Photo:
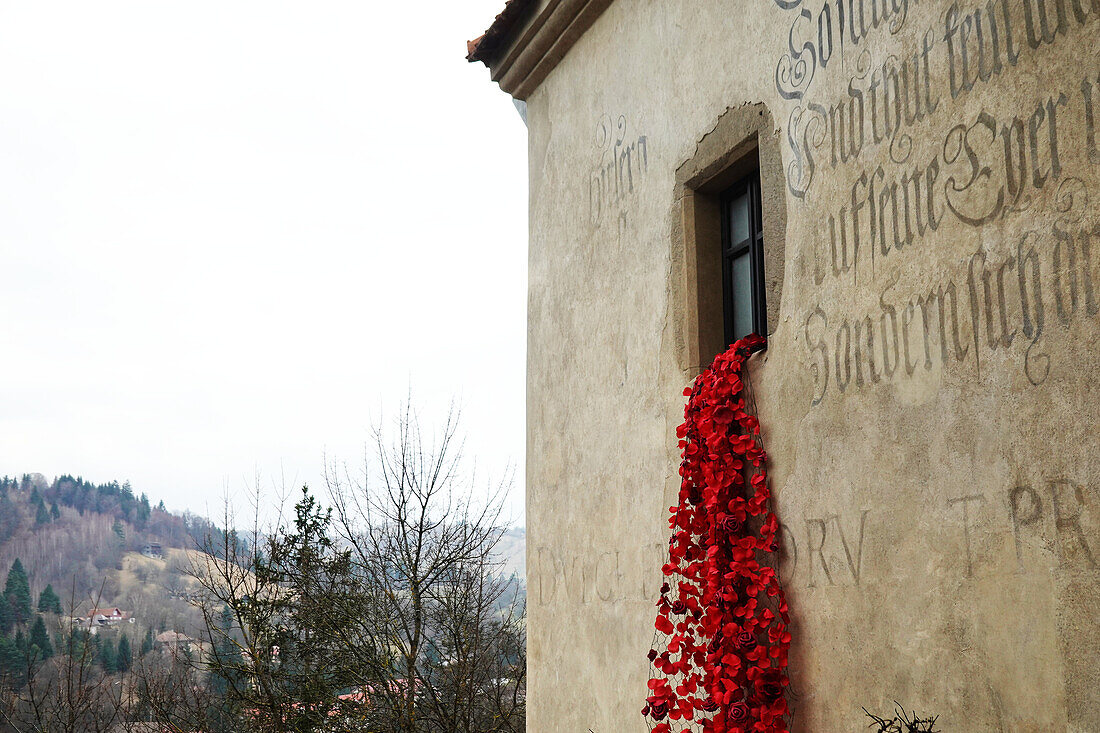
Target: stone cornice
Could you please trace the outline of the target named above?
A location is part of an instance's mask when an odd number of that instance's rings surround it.
[[[515,28],[496,56],[489,63],[492,78],[506,92],[518,99],[525,100],[556,66],[570,49],[613,0],[540,0],[537,9],[531,13],[523,24]]]

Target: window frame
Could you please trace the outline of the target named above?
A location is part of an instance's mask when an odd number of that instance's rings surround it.
[[[669,283],[669,306],[677,361],[685,381],[689,381],[711,365],[715,356],[726,351],[721,258],[721,229],[720,194],[753,170],[759,170],[762,210],[767,327],[767,338],[778,325],[783,303],[783,286],[786,266],[787,179],[779,125],[764,103],[732,104],[706,127],[692,151],[676,168],[674,190],[670,201],[671,237],[670,244],[674,274]]]
[[[763,230],[760,173],[758,167],[721,192],[719,199],[719,208],[721,220],[721,240],[719,258],[722,274],[722,293],[724,328],[724,336],[727,347],[736,341],[734,330],[734,313],[738,298],[732,280],[732,261],[748,251],[750,272],[750,290],[748,297],[751,313],[752,332],[763,336],[767,336],[767,312],[763,239]],[[749,238],[737,243],[732,242],[731,215],[733,204],[747,193],[749,197],[749,214],[748,218]]]

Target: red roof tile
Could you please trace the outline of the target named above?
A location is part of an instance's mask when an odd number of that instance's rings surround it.
[[[505,7],[485,33],[480,37],[467,43],[468,54],[466,58],[471,62],[483,62],[487,67],[509,39],[510,34],[527,16],[537,5],[537,0],[506,0]]]

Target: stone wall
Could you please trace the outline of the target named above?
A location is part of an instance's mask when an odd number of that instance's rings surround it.
[[[690,202],[699,178],[723,153],[758,144],[763,168],[769,277],[775,278],[769,349],[753,363],[752,382],[764,430],[784,544],[782,572],[794,618],[791,670],[797,731],[864,730],[862,706],[886,711],[895,699],[940,716],[944,731],[1100,731],[1100,509],[1100,347],[1100,152],[1094,121],[1100,114],[1100,6],[1093,0],[872,1],[868,0],[615,0],[528,99],[531,176],[528,426],[529,729],[612,733],[646,730],[641,717],[660,570],[667,548],[667,514],[678,488],[674,430],[682,416],[682,391],[709,355],[696,278]],[[766,111],[764,127],[721,123],[757,108]]]

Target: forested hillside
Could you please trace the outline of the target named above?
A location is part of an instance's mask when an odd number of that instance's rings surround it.
[[[17,559],[25,569],[33,598],[50,585],[58,595],[66,612],[85,612],[92,607],[119,607],[133,614],[141,626],[156,629],[191,630],[200,620],[187,600],[187,553],[202,545],[207,535],[220,536],[221,530],[207,520],[190,514],[177,515],[166,510],[162,502],[154,506],[145,494],[136,495],[128,483],[93,484],[78,477],[62,476],[48,482],[41,474],[25,474],[18,478],[0,477],[0,571],[7,571]],[[161,557],[143,557],[142,551]],[[149,549],[160,545],[156,554]]]
[[[122,606],[162,625],[198,620],[186,601],[188,555],[205,545],[207,537],[224,537],[223,530],[207,519],[187,512],[178,515],[167,510],[161,500],[154,505],[145,493],[135,494],[128,481],[97,484],[67,474],[48,481],[42,474],[24,474],[18,478],[0,477],[0,572],[6,571],[18,558],[26,570],[34,599],[50,584],[67,608],[71,603],[104,606]],[[525,531],[516,527],[506,532],[495,553],[504,576],[516,575],[522,586],[524,578]],[[153,544],[161,545],[163,558],[148,558],[139,554]],[[247,551],[247,540],[241,539],[243,553]]]
[[[419,449],[405,444],[391,460],[421,474],[416,481],[391,485],[383,493],[365,486],[329,486],[328,509],[305,487],[287,519],[267,533],[254,526],[243,536],[190,514],[175,515],[124,483],[95,484],[69,475],[49,481],[38,473],[0,480],[0,733],[52,731],[114,733],[152,722],[170,729],[224,733],[248,731],[449,731],[461,729],[518,733],[524,729],[525,647],[524,531],[497,526],[493,505],[474,511],[475,503],[450,500],[449,488],[412,461]],[[425,549],[412,555],[402,550],[415,545]]]

